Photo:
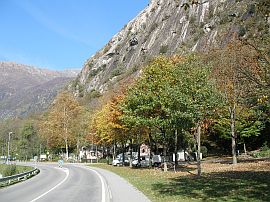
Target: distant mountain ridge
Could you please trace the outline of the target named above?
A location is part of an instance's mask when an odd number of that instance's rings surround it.
[[[46,69],[42,69],[31,66],[30,65],[18,64],[14,62],[0,62],[0,119],[17,116],[25,116],[31,113],[45,111],[54,98],[59,90],[63,89],[72,79],[76,77],[79,72],[80,71],[75,69],[73,70],[55,71]]]

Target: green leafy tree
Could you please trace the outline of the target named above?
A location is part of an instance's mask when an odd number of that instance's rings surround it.
[[[211,66],[206,65],[203,60],[199,56],[191,55],[185,60],[177,65],[176,71],[178,70],[177,74],[180,82],[178,86],[181,93],[181,97],[185,97],[185,102],[186,108],[182,108],[178,109],[183,114],[190,114],[191,121],[195,127],[195,137],[197,144],[198,175],[201,175],[200,149],[201,143],[201,129],[205,126],[204,122],[208,119],[212,117],[215,112],[215,109],[222,105],[221,95],[216,88],[215,81],[210,77],[211,73]],[[181,119],[183,117],[177,117]]]
[[[191,129],[194,125],[198,129],[197,133],[197,142],[200,147],[200,129],[203,121],[212,111],[219,101],[217,98],[217,92],[213,83],[210,79],[210,69],[208,66],[204,65],[200,58],[193,55],[185,58],[177,56],[171,58],[161,57],[158,58],[151,63],[145,68],[143,73],[134,86],[129,90],[123,106],[123,118],[125,122],[131,125],[140,126],[159,129],[160,133],[159,137],[162,141],[164,152],[164,156],[166,156],[166,150],[170,141],[177,136],[178,131],[187,130]],[[165,171],[166,169],[166,161],[165,163]]]
[[[264,123],[260,117],[259,118],[260,114],[257,114],[257,111],[253,109],[249,109],[245,108],[237,111],[238,116],[235,121],[236,129],[235,127],[235,132],[238,138],[238,143],[242,143],[244,148],[243,148],[245,153],[247,152],[246,149],[246,144],[247,140],[252,140],[252,138],[259,136],[261,132],[264,127]],[[230,123],[230,117],[229,117],[223,112],[222,118],[218,118],[213,126],[214,130],[216,130],[220,135],[222,139],[229,139],[231,138]]]
[[[19,155],[26,160],[29,158],[32,158],[33,156],[38,154],[39,142],[39,140],[37,134],[36,128],[35,128],[33,123],[25,123],[22,129],[20,134],[19,141],[18,145],[20,150]]]

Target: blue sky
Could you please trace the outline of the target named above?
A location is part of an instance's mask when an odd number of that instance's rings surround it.
[[[58,70],[68,68],[81,68],[86,59],[104,46],[114,34],[118,32],[121,28],[138,14],[141,10],[147,6],[150,0],[54,0],[0,0],[0,61],[11,61],[24,64],[34,65],[34,66]]]

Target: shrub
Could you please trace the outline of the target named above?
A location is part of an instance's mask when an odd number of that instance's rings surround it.
[[[238,35],[239,37],[243,37],[246,33],[246,28],[242,26],[239,28],[239,32]]]
[[[117,68],[113,69],[111,73],[111,77],[109,78],[112,78],[120,75],[124,72],[124,68],[122,67]]]
[[[150,29],[150,33],[154,31],[158,26],[158,25],[159,24],[156,23],[152,24],[152,25]]]
[[[201,152],[204,158],[205,157],[207,156],[208,150],[206,146],[201,146]]]
[[[261,151],[266,151],[270,149],[268,146],[267,142],[264,142],[263,146],[261,147]]]
[[[92,91],[86,94],[87,99],[97,98],[101,96],[101,93],[99,91],[93,90]]]
[[[17,169],[16,165],[12,165],[14,164],[10,165],[9,165],[4,169],[3,174],[4,177],[9,176],[15,175],[17,171]]]
[[[160,49],[159,53],[162,54],[163,54],[167,53],[168,49],[168,45],[162,45],[160,48]]]
[[[191,16],[189,20],[190,22],[190,24],[194,24],[196,21],[196,17],[195,16]]]
[[[267,144],[267,142],[265,142],[259,151],[257,151],[254,153],[252,153],[252,156],[256,157],[255,158],[270,157],[270,149]]]
[[[106,158],[102,158],[101,160],[100,158],[98,162],[101,163],[111,164],[113,159],[110,157]]]
[[[263,151],[262,150],[257,152],[252,155],[256,158],[270,157],[270,148],[269,150]]]

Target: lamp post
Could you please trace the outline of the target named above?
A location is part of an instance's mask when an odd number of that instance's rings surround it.
[[[9,164],[10,150],[10,142],[11,136],[13,133],[14,132],[9,132],[8,137],[8,151],[7,160],[7,164]]]

